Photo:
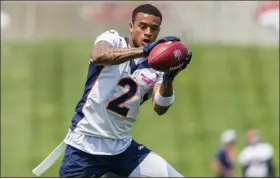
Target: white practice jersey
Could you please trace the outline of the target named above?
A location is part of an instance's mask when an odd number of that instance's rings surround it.
[[[240,153],[238,159],[239,163],[243,166],[244,170],[244,177],[267,177],[269,170],[268,164],[267,162],[272,159],[273,153],[273,148],[270,144],[266,143],[259,143],[254,145],[250,145],[244,148]]]
[[[139,112],[139,108],[141,104],[151,97],[154,84],[162,82],[162,77],[163,73],[155,70],[150,67],[146,58],[139,58],[117,65],[113,65],[99,66],[90,61],[87,79],[83,96],[77,105],[75,114],[72,120],[71,131],[68,133],[75,133],[76,137],[74,137],[76,141],[81,141],[82,137],[76,135],[82,135],[83,137],[94,136],[95,144],[101,138],[110,140],[115,139],[119,141],[122,140],[128,144],[131,140],[131,132],[132,124],[137,118]],[[128,44],[127,39],[122,37],[114,30],[109,30],[97,37],[95,44],[101,41],[108,41],[113,47],[122,48],[127,48]],[[101,148],[97,153],[101,153],[108,149],[108,153],[118,153],[117,151],[111,152],[109,148],[117,148],[112,143],[107,141],[105,145],[111,145],[107,149]],[[66,143],[70,143],[73,142],[73,134],[66,136]],[[88,151],[84,146],[79,148]],[[122,146],[118,151],[125,150]],[[92,139],[83,139],[89,141],[93,142]],[[90,153],[95,153],[91,151]]]

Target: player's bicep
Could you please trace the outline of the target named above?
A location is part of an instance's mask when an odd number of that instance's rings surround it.
[[[97,37],[91,50],[91,54],[90,54],[92,61],[98,64],[98,62],[104,58],[109,51],[110,49],[119,47],[120,41],[120,37],[116,31],[114,30],[110,30],[103,33],[99,36]]]
[[[93,46],[91,50],[91,59],[93,62],[97,62],[99,57],[107,51],[108,49],[113,48],[113,45],[110,43],[104,40],[98,42],[94,45]]]

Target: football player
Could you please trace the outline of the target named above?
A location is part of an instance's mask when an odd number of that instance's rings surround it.
[[[261,142],[260,137],[256,130],[249,130],[246,136],[247,146],[241,151],[239,155],[238,160],[242,167],[242,176],[245,177],[260,177],[264,178],[265,177],[275,177],[275,174],[273,160],[273,147],[268,143]]]
[[[146,147],[133,140],[131,135],[132,123],[137,120],[140,105],[151,98],[154,110],[158,115],[164,115],[175,100],[175,94],[173,88],[173,80],[179,72],[187,67],[192,57],[191,51],[179,68],[165,73],[154,70],[148,64],[147,57],[153,48],[159,43],[171,41],[180,41],[179,38],[171,36],[157,39],[162,21],[162,14],[155,6],[148,4],[144,4],[135,8],[132,14],[132,20],[129,26],[129,30],[128,37],[122,37],[116,30],[108,30],[97,37],[91,51],[91,57],[84,92],[76,107],[75,111],[69,131],[64,141],[66,145],[64,156],[59,173],[60,177],[100,177],[109,172],[113,172],[120,177],[183,177],[169,163],[157,154]]]
[[[212,164],[212,168],[215,174],[215,178],[216,177],[220,178],[233,177],[234,165],[234,161],[236,154],[235,144],[236,140],[236,132],[233,130],[227,130],[222,133],[220,138],[221,146],[215,156]]]

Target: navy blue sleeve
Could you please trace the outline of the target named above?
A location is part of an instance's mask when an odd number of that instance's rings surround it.
[[[220,150],[216,153],[216,157],[219,161],[223,160],[224,156],[224,152],[221,150]]]
[[[232,167],[232,166],[231,162],[227,156],[225,151],[223,150],[219,150],[217,154],[216,153],[216,157],[220,162],[223,167],[228,169]]]
[[[242,166],[242,177],[246,178],[244,177],[246,177],[245,174],[246,170],[248,169],[249,165],[246,165]]]
[[[273,164],[272,159],[268,159],[270,160],[267,160],[268,172],[268,177],[275,177],[274,165]]]

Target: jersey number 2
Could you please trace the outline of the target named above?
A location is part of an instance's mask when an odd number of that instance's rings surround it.
[[[126,118],[127,115],[130,109],[124,106],[121,105],[133,97],[134,97],[137,91],[138,86],[136,82],[130,78],[123,78],[118,82],[118,86],[125,88],[127,85],[129,88],[129,90],[120,96],[110,101],[107,106],[107,110],[108,110],[116,114],[122,116],[120,117]]]

